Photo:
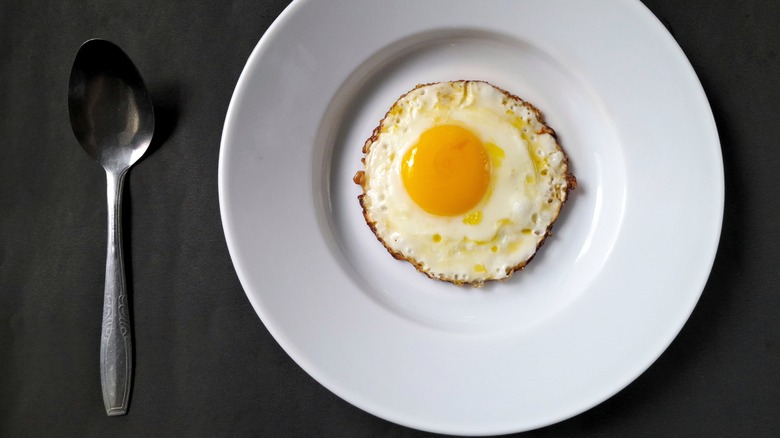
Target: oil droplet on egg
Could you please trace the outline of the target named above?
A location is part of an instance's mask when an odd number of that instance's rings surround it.
[[[505,158],[505,153],[503,149],[496,145],[492,143],[486,142],[484,145],[490,157],[493,168],[496,169],[500,168],[504,158]]]
[[[478,225],[482,220],[482,212],[480,211],[477,211],[470,213],[464,217],[463,222],[464,224],[473,225]]]

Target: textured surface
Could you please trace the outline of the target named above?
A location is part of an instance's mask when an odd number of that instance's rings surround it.
[[[286,1],[171,2],[31,1],[12,0],[0,3],[0,396],[0,436],[430,436],[373,417],[344,402],[306,375],[279,347],[256,316],[238,283],[222,234],[217,195],[217,166],[221,131],[231,94],[246,59],[262,34],[286,5]],[[777,292],[780,252],[780,197],[776,196],[779,164],[780,64],[780,4],[763,0],[744,1],[737,9],[732,2],[645,0],[645,4],[665,23],[690,59],[710,99],[721,136],[726,176],[726,206],[722,240],[711,278],[694,313],[674,343],[646,373],[610,400],[572,419],[522,436],[539,437],[582,436],[780,436],[780,296]],[[124,200],[125,247],[135,340],[135,374],[129,416],[107,419],[102,407],[98,361],[106,227],[104,172],[80,148],[68,125],[66,94],[70,66],[81,42],[94,36],[113,40],[127,52],[144,76],[156,107],[158,128],[150,153],[129,173]]]

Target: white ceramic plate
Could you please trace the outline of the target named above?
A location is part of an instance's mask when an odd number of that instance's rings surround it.
[[[219,165],[219,193],[224,230],[238,276],[254,309],[280,344],[301,367],[330,390],[360,408],[391,421],[424,430],[457,434],[492,434],[526,430],[554,423],[589,409],[619,391],[650,366],[675,337],[693,309],[708,278],[719,238],[723,206],[723,171],[717,132],[706,97],[685,55],[655,17],[639,1],[496,1],[448,0],[387,2],[373,1],[295,1],[258,42],[238,82],[225,122]],[[484,79],[536,104],[559,135],[579,182],[556,227],[556,232],[528,268],[506,282],[475,290],[433,281],[389,256],[363,221],[352,176],[360,168],[361,146],[395,99],[419,83],[458,79]]]

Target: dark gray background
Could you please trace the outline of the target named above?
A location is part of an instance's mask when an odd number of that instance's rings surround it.
[[[218,205],[217,168],[222,126],[235,83],[251,50],[288,1],[0,1],[0,436],[429,436],[382,420],[343,402],[303,372],[279,347],[253,311],[237,279],[223,237]],[[780,3],[772,0],[728,1],[644,0],[671,31],[697,71],[710,100],[721,136],[726,178],[726,207],[722,239],[712,274],[697,308],[674,343],[647,372],[610,400],[568,421],[524,435],[532,437],[589,436],[780,436],[780,297],[778,293],[780,129]],[[105,248],[105,184],[102,169],[81,150],[69,127],[66,99],[69,70],[80,43],[92,37],[108,38],[123,47],[145,77],[157,109],[158,127],[151,151],[130,173],[125,192],[124,230],[135,337],[135,375],[129,416],[106,418],[99,385],[98,360]],[[663,146],[673,157],[674,138]]]

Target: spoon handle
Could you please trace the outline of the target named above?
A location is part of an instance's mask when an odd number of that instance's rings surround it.
[[[102,326],[100,360],[101,383],[105,408],[108,416],[124,415],[127,411],[132,377],[132,350],[131,327],[123,261],[121,215],[121,202],[124,179],[127,169],[117,172],[106,170],[107,184],[108,226],[108,235],[103,317]]]

